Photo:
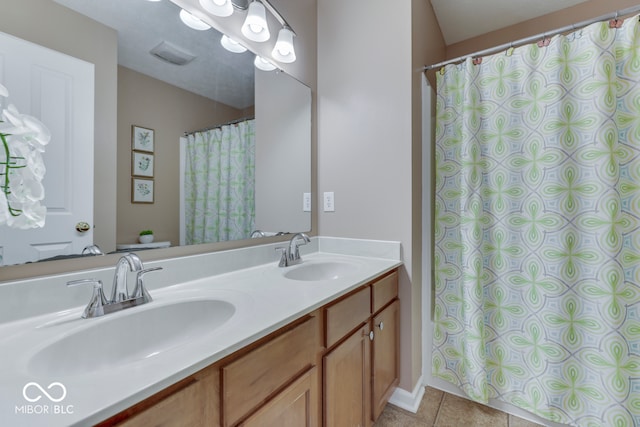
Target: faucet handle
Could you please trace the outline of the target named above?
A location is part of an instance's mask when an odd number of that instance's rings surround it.
[[[102,281],[94,278],[89,279],[81,279],[67,282],[67,287],[73,287],[81,285],[93,285],[93,292],[89,303],[86,307],[81,318],[96,317],[104,315],[104,306],[106,302],[104,294]]]
[[[152,268],[144,269],[138,272],[136,276],[136,285],[132,294],[132,298],[136,298],[143,297],[145,301],[143,302],[149,302],[153,300],[150,295],[146,289],[144,285],[143,279],[146,274],[150,272],[162,270],[162,267],[154,267]]]
[[[281,253],[281,257],[278,266],[281,267],[286,267],[289,265],[288,260],[288,253],[287,255],[288,249],[289,248],[280,246],[278,247],[274,247],[275,251],[280,251]]]

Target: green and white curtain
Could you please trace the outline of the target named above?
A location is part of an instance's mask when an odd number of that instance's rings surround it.
[[[486,403],[490,397],[507,402],[550,420],[578,426],[640,426],[640,29],[637,17],[626,21],[620,29],[610,29],[608,23],[597,23],[567,36],[555,36],[547,47],[534,44],[485,58],[478,66],[471,59],[437,73],[435,244],[435,302],[433,374],[462,388],[472,399]]]
[[[185,177],[185,204],[186,244],[208,243],[249,238],[255,222],[255,144],[254,119],[188,135],[187,139]]]

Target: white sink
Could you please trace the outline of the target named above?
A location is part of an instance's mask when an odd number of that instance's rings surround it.
[[[236,311],[235,306],[227,301],[213,299],[182,300],[164,305],[152,305],[155,303],[125,310],[98,318],[82,320],[88,326],[64,336],[36,352],[27,363],[31,373],[46,375],[68,375],[81,374],[118,366],[152,357],[177,346],[182,345],[193,339],[197,339],[226,323]]]
[[[292,267],[284,273],[284,277],[289,279],[303,281],[317,281],[334,280],[351,275],[359,270],[359,265],[354,263],[335,261],[305,261],[301,265]]]

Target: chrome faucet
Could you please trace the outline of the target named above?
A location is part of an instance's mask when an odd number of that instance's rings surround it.
[[[134,272],[143,270],[143,263],[137,255],[132,253],[127,253],[118,260],[116,267],[112,289],[111,302],[120,302],[129,299],[127,284],[127,272],[130,271]]]
[[[274,249],[281,251],[282,253],[278,266],[281,267],[286,267],[294,265],[302,262],[299,250],[299,246],[304,245],[311,242],[309,238],[305,233],[296,233],[291,239],[289,243],[288,247],[277,247]]]
[[[104,255],[104,254],[98,245],[96,245],[92,244],[85,247],[83,249],[81,254],[84,255]]]
[[[266,233],[261,230],[253,230],[250,236],[251,239],[255,238],[266,237]]]
[[[150,302],[152,299],[144,285],[143,279],[145,274],[154,271],[162,270],[162,267],[157,267],[144,269],[143,264],[139,257],[132,253],[128,253],[120,258],[117,263],[114,278],[111,299],[107,300],[104,295],[103,286],[102,281],[97,279],[84,279],[67,282],[67,286],[74,286],[90,284],[93,285],[93,293],[90,301],[83,313],[82,317],[87,318],[98,317],[107,314]],[[128,271],[137,272],[136,279],[136,285],[133,292],[129,295],[127,285],[127,275]]]

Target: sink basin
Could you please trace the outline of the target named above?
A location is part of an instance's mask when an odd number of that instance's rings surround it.
[[[305,262],[299,266],[296,266],[284,273],[284,277],[294,280],[305,281],[314,281],[335,280],[347,276],[356,272],[359,267],[357,264],[335,261],[329,261],[315,262]]]
[[[33,374],[52,375],[68,375],[81,374],[118,366],[152,357],[194,339],[199,338],[226,323],[235,314],[235,306],[227,301],[210,299],[203,300],[187,300],[165,305],[143,306],[126,310],[95,319],[81,320],[91,324],[84,328],[63,337],[35,353],[28,363],[29,369]]]

